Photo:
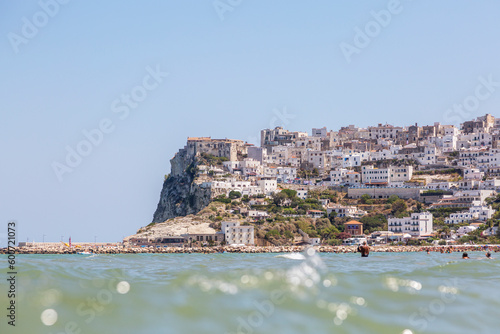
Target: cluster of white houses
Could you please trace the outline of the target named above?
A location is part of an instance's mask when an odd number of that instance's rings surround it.
[[[412,165],[402,161],[413,161],[420,165],[431,165],[448,166],[463,169],[464,176],[463,180],[452,182],[432,182],[422,186],[431,189],[453,189],[462,190],[485,189],[500,190],[500,179],[490,178],[485,179],[485,175],[491,176],[500,175],[500,149],[498,145],[500,137],[500,120],[488,114],[474,120],[465,122],[460,127],[437,123],[427,126],[414,125],[401,127],[385,124],[364,128],[359,128],[352,125],[341,128],[337,131],[329,131],[325,128],[312,128],[312,134],[300,131],[290,131],[279,127],[261,130],[261,143],[260,147],[239,140],[223,139],[212,139],[208,137],[189,137],[186,147],[182,151],[189,155],[207,154],[225,159],[220,166],[199,166],[201,175],[210,175],[203,180],[202,186],[212,188],[214,194],[227,194],[231,191],[237,191],[249,195],[269,195],[276,191],[278,183],[299,183],[298,171],[302,169],[310,170],[316,169],[320,175],[329,177],[331,186],[363,187],[403,187],[412,179],[414,171]],[[388,167],[376,168],[370,163],[374,161],[387,162]],[[446,153],[457,152],[454,156]]]
[[[260,195],[269,196],[276,192],[280,183],[308,183],[298,177],[300,170],[316,171],[323,179],[322,184],[337,187],[343,186],[348,188],[348,196],[359,199],[364,193],[376,198],[387,198],[393,194],[403,198],[414,198],[422,201],[434,208],[467,208],[462,212],[455,213],[446,218],[446,223],[453,224],[487,220],[493,216],[494,210],[485,204],[485,198],[496,194],[500,189],[500,166],[500,119],[488,114],[457,126],[437,123],[426,126],[413,125],[401,127],[385,124],[363,128],[352,125],[329,132],[326,127],[312,129],[311,135],[301,131],[290,131],[280,127],[262,130],[260,148],[240,140],[222,139],[212,139],[208,137],[189,137],[186,146],[177,153],[184,159],[191,156],[218,157],[217,163],[198,166],[199,174],[197,181],[201,187],[210,188],[214,196],[237,191],[247,196]],[[232,225],[237,223],[224,222],[222,231],[214,235],[183,235],[172,241],[191,242],[223,242],[237,244],[254,244],[253,227]],[[432,214],[417,212],[406,218],[389,218],[389,232],[406,234],[416,238],[432,234]],[[456,181],[431,182],[417,185],[412,184],[415,165],[428,168],[461,168],[464,177]],[[360,218],[367,213],[353,206],[325,203],[324,208],[328,214],[335,212],[340,217]],[[446,194],[433,199],[425,194],[429,190],[444,190]],[[265,218],[264,212],[249,210],[245,214],[256,219]],[[308,190],[298,190],[298,197],[306,199]],[[182,173],[181,167],[172,165],[172,174]],[[312,217],[320,216],[324,213],[311,210],[307,214]],[[373,164],[385,166],[377,168]]]

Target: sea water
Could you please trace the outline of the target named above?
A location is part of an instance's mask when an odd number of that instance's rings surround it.
[[[0,302],[1,308],[0,333],[256,333],[500,333],[500,253],[493,253],[494,260],[487,260],[483,252],[469,252],[470,260],[461,260],[461,253],[371,253],[367,259],[355,254],[318,254],[311,250],[300,254],[175,254],[105,255],[16,255],[16,327],[8,325],[8,279],[7,256],[0,256]]]

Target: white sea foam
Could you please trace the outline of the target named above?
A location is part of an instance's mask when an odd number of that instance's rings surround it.
[[[275,257],[280,257],[288,259],[297,260],[304,260],[305,258],[305,256],[303,254],[299,253],[291,253],[287,254],[278,255]]]

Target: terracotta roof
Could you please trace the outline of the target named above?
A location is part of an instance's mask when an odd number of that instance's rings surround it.
[[[363,223],[353,220],[347,222],[343,225],[363,225]]]

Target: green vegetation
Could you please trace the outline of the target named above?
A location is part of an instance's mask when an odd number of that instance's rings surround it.
[[[432,190],[427,190],[422,193],[423,196],[438,196],[448,194],[453,194],[451,193],[453,192],[440,189],[435,189],[437,190],[430,189]]]
[[[406,202],[402,199],[398,199],[392,203],[391,210],[391,212],[395,217],[400,218],[410,215],[409,214],[407,211],[407,206]]]
[[[400,199],[397,195],[392,195],[388,197],[387,202],[388,204],[392,204],[396,201]]]
[[[217,157],[213,155],[206,153],[201,153],[199,158],[198,159],[201,165],[210,165],[221,166],[225,161],[229,161],[229,159],[225,157]]]
[[[195,163],[196,162],[192,162],[186,169],[186,173],[192,178],[194,178],[197,174],[199,170],[198,169]]]
[[[450,168],[448,169],[433,170],[425,171],[417,171],[412,174],[416,175],[437,175],[456,174],[461,174],[461,169],[455,168]]]
[[[445,218],[449,216],[450,214],[462,211],[469,209],[465,207],[461,207],[457,208],[440,208],[427,210],[433,214],[434,219],[439,218]]]
[[[214,199],[212,200],[214,201],[224,203],[231,203],[231,199],[226,197],[226,195],[220,195]]]
[[[230,199],[236,199],[241,197],[241,193],[237,191],[230,191],[229,196]]]
[[[363,194],[360,198],[361,203],[364,204],[373,204],[373,199],[371,199],[371,196],[367,194]]]
[[[358,220],[362,223],[363,223],[364,233],[367,234],[372,233],[376,231],[387,230],[388,226],[387,225],[387,219],[385,215],[381,214],[376,214],[372,215],[368,215],[363,217]]]

